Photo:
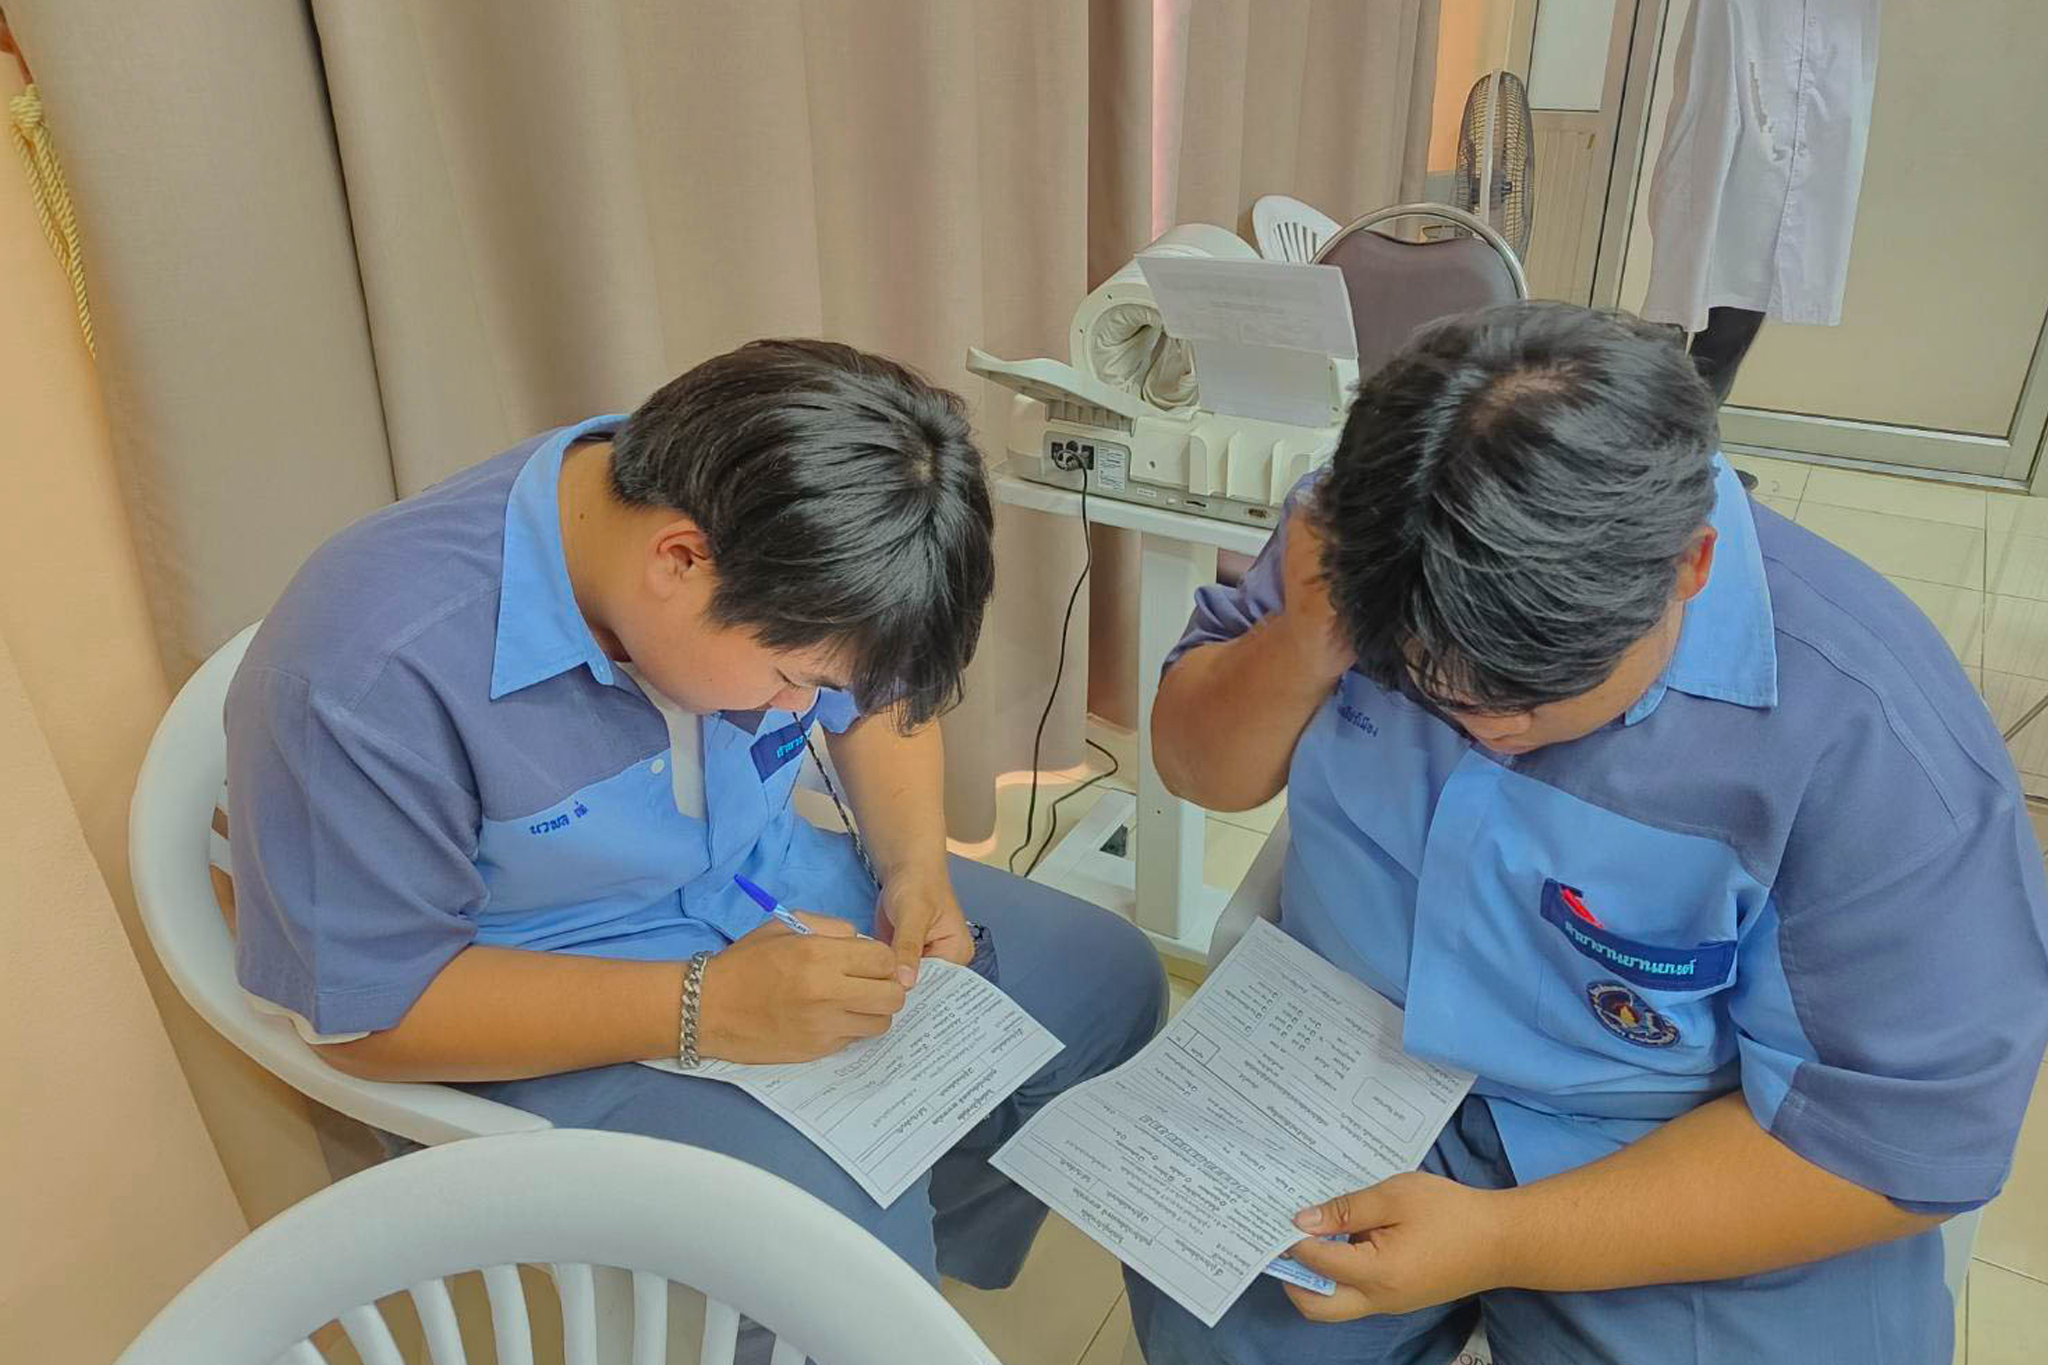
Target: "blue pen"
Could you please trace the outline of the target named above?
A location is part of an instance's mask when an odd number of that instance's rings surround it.
[[[740,889],[769,915],[783,923],[795,933],[808,936],[812,931],[770,893],[742,875],[735,874],[733,879]]]

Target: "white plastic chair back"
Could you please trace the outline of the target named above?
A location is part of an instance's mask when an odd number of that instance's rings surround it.
[[[402,1292],[411,1295],[434,1365],[467,1365],[449,1290],[449,1278],[480,1269],[488,1292],[498,1365],[531,1365],[534,1342],[519,1264],[549,1266],[559,1298],[564,1365],[614,1360],[653,1365],[670,1360],[670,1285],[686,1286],[705,1295],[700,1365],[730,1365],[741,1313],[777,1334],[773,1365],[796,1365],[808,1356],[823,1365],[998,1365],[993,1355],[938,1292],[876,1238],[808,1193],[768,1173],[717,1153],[643,1136],[560,1129],[451,1143],[386,1162],[329,1187],[254,1231],[176,1296],[119,1359],[118,1365],[319,1365],[324,1359],[310,1338],[337,1320],[365,1365],[401,1365],[396,1340],[376,1301]]]
[[[1261,256],[1267,260],[1300,263],[1311,263],[1322,245],[1339,231],[1340,224],[1322,212],[1296,199],[1283,195],[1266,195],[1255,201],[1252,212],[1254,238]]]
[[[256,626],[232,639],[195,672],[166,711],[142,766],[130,814],[129,843],[132,875],[141,919],[161,962],[186,1001],[230,1042],[303,1094],[370,1125],[428,1145],[476,1135],[547,1129],[546,1119],[446,1086],[362,1081],[334,1069],[281,1017],[259,1013],[250,1005],[235,976],[234,944],[221,915],[208,872],[212,814],[226,774],[223,700]]]
[[[1283,870],[1290,839],[1288,815],[1283,811],[1220,915],[1212,931],[1207,958],[1208,969],[1214,970],[1229,953],[1257,919],[1279,922]]]

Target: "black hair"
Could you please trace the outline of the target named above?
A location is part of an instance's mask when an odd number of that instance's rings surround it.
[[[1673,333],[1628,316],[1559,303],[1525,302],[1460,315],[1425,328],[1361,387],[1310,513],[1324,538],[1323,571],[1362,672],[1385,688],[1409,687],[1444,708],[1513,713],[1579,695],[1610,677],[1623,654],[1657,625],[1669,609],[1681,555],[1713,508],[1716,405]]]
[[[715,623],[748,631],[771,649],[831,647],[851,670],[847,682],[864,711],[902,704],[904,726],[920,725],[958,703],[994,580],[992,506],[984,468],[960,398],[890,360],[844,345],[816,340],[762,340],[706,361],[656,391],[614,436],[610,475],[614,494],[628,505],[666,507],[692,518],[707,537],[718,578],[710,609]]]

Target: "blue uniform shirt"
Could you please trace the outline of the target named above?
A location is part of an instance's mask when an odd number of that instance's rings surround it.
[[[702,766],[703,816],[680,809],[669,725],[637,684],[599,649],[575,603],[561,545],[557,493],[562,457],[573,440],[609,435],[624,419],[607,416],[548,433],[348,528],[312,556],[260,629],[230,688],[226,709],[240,977],[247,990],[305,1017],[322,1035],[393,1027],[445,964],[471,942],[619,958],[675,959],[722,946],[760,925],[764,916],[731,882],[742,871],[796,904],[872,926],[874,894],[844,838],[824,834],[794,815],[789,801],[813,724],[843,732],[859,715],[848,695],[823,691],[809,713],[724,713],[695,718]]]
[[[2048,1036],[2048,887],[2017,779],[1997,729],[1942,638],[1906,599],[1870,569],[1747,498],[1725,464],[1718,470],[1718,557],[1659,682],[1620,719],[1581,739],[1514,758],[1492,754],[1417,700],[1348,672],[1302,734],[1289,771],[1290,850],[1283,882],[1282,927],[1406,1009],[1405,1043],[1416,1054],[1476,1072],[1519,1180],[1528,1182],[1606,1155],[1672,1117],[1739,1087],[1759,1122],[1807,1159],[1911,1208],[1944,1213],[1981,1204],[2000,1189]],[[1241,634],[1282,602],[1283,528],[1238,587],[1202,589],[1180,652]]]

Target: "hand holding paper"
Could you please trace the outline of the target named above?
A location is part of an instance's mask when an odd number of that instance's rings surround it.
[[[1498,1251],[1507,1238],[1499,1215],[1503,1192],[1468,1187],[1432,1174],[1410,1171],[1363,1190],[1342,1194],[1304,1212],[1296,1224],[1311,1236],[1292,1249],[1292,1258],[1306,1269],[1335,1282],[1334,1292],[1322,1294],[1291,1286],[1286,1291],[1302,1315],[1315,1321],[1344,1322],[1369,1314],[1403,1313],[1459,1299],[1501,1285]],[[1334,1234],[1351,1234],[1360,1240],[1326,1240]]]
[[[1162,1035],[1129,1063],[1068,1092],[1040,1110],[994,1158],[995,1165],[1212,1326],[1274,1257],[1291,1248],[1308,1269],[1323,1272],[1293,1219],[1303,1208],[1415,1167],[1469,1089],[1472,1078],[1418,1061],[1401,1052],[1401,1011],[1270,924],[1260,920]],[[1318,1247],[1329,1255],[1364,1255],[1353,1248]]]

